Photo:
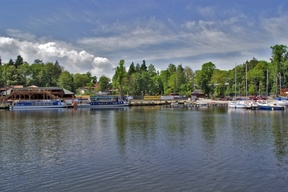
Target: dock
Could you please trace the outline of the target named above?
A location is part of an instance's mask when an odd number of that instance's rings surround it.
[[[208,99],[202,99],[197,101],[179,100],[164,100],[160,101],[146,100],[132,100],[128,103],[130,103],[130,106],[151,106],[160,105],[165,108],[188,108],[207,107],[227,106],[228,104],[228,103],[224,101],[219,101]]]

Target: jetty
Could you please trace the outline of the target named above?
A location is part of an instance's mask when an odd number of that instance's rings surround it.
[[[136,100],[130,100],[129,103],[130,106],[152,106],[161,105],[162,107],[169,108],[188,108],[207,107],[226,106],[229,104],[225,101],[221,101],[209,99],[200,99],[196,101],[186,100],[182,99],[184,100],[140,100],[134,99]]]

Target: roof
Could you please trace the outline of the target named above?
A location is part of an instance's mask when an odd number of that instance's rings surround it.
[[[11,94],[11,89],[9,89],[2,91],[0,94],[1,96],[5,96]]]
[[[19,87],[7,89],[7,91],[3,90],[2,91],[0,95],[7,95],[12,94],[10,93],[14,90],[22,91],[35,90],[53,90],[62,91],[63,89],[64,94],[67,95],[74,95],[74,93],[66,89],[59,87],[40,87],[34,86],[31,86],[22,88]]]
[[[67,95],[73,95],[74,93],[68,90],[63,88],[64,93]]]
[[[195,90],[191,93],[194,94],[205,94],[200,90]]]

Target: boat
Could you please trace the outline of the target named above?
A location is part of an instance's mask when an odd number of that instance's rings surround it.
[[[285,98],[280,97],[276,99],[276,101],[277,105],[284,106],[284,107],[288,107],[288,99],[286,98]]]
[[[16,100],[18,101],[14,101],[10,106],[10,110],[22,110],[39,109],[43,109],[60,108],[65,108],[67,107],[66,103],[60,100]]]
[[[228,101],[228,106],[229,108],[242,109],[247,109],[251,107],[250,105],[243,101]]]
[[[284,110],[285,108],[284,106],[280,105],[276,104],[278,103],[273,102],[261,101],[257,101],[258,109],[261,110]]]
[[[95,108],[110,108],[125,107],[129,106],[129,102],[127,102],[116,96],[106,95],[95,95],[97,96],[92,96],[90,97],[90,101],[89,103],[90,107]]]

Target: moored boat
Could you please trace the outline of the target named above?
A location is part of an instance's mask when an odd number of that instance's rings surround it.
[[[123,100],[116,96],[106,95],[97,95],[95,96],[91,96],[90,99],[91,101],[89,103],[92,108],[110,108],[125,107],[129,106],[129,103]]]
[[[250,108],[249,104],[245,103],[247,102],[241,101],[229,101],[228,104],[229,109],[230,108],[241,109],[245,109]]]
[[[62,100],[17,100],[19,101],[14,101],[10,107],[10,110],[23,110],[40,109],[59,108],[63,108],[67,107],[66,103],[61,101]]]
[[[258,101],[257,103],[259,111],[260,110],[284,110],[285,108],[284,106],[280,105],[276,104],[278,103],[272,102],[262,101]]]

